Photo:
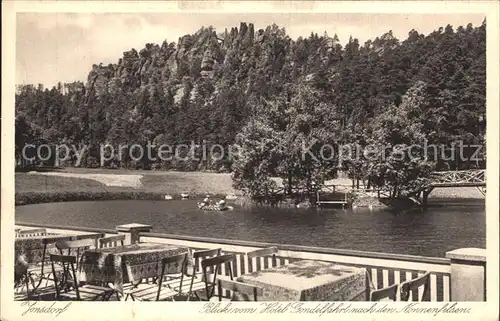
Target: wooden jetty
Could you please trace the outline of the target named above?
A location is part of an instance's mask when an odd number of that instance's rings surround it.
[[[335,185],[326,185],[321,191],[317,191],[316,196],[316,205],[320,207],[336,207],[340,206],[340,207],[344,208],[350,205],[350,201],[348,199],[347,195],[347,191],[338,191]]]

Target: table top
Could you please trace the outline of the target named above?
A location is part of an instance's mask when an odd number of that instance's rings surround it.
[[[80,279],[88,281],[101,281],[112,282],[120,288],[122,284],[132,281],[138,281],[145,278],[159,276],[159,271],[160,261],[165,258],[187,253],[189,255],[189,248],[187,247],[162,243],[151,243],[147,242],[122,246],[118,247],[94,249],[88,250],[83,253],[80,265]],[[174,265],[169,268],[178,272],[181,266]]]
[[[23,237],[16,238],[14,246],[16,261],[24,265],[31,263],[39,263],[48,259],[48,254],[61,254],[55,247],[55,243],[60,240],[72,240],[88,238],[96,239],[102,234],[96,233],[93,234],[76,234],[72,235],[62,234],[53,234]],[[44,248],[46,252],[44,254]]]
[[[128,264],[139,264],[147,262],[152,262],[160,260],[165,257],[171,257],[171,256],[185,253],[189,253],[189,248],[187,247],[162,243],[145,242],[110,248],[90,249],[85,251],[83,255],[83,264],[96,264],[100,266],[121,264],[122,261]]]
[[[254,272],[240,276],[238,280],[245,283],[265,284],[292,289],[299,291],[318,287],[325,284],[334,283],[352,277],[356,277],[367,272],[365,269],[341,265],[335,263],[309,260],[302,260],[290,264],[278,267],[266,269],[260,271]]]
[[[69,240],[74,239],[74,236],[68,235],[46,235],[42,236],[37,236],[29,237],[15,238],[15,250],[41,250],[49,244],[54,244],[60,240]]]

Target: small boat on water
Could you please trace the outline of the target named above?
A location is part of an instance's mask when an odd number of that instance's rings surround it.
[[[171,200],[174,198],[172,196],[167,194],[167,195],[164,196],[164,199],[167,200]]]
[[[187,193],[182,193],[180,194],[183,199],[185,199],[189,198],[189,194]]]
[[[207,211],[230,211],[234,209],[232,206],[227,206],[229,205],[223,206],[221,206],[217,204],[212,204],[206,205],[202,202],[198,202],[197,204],[199,209],[201,209]]]
[[[237,198],[237,196],[233,194],[229,195],[228,194],[225,198],[229,200],[236,200]]]

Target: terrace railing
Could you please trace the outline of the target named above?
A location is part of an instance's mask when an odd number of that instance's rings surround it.
[[[233,267],[233,276],[238,276],[265,268],[283,265],[302,259],[325,261],[366,268],[374,288],[378,289],[418,277],[426,272],[431,272],[431,301],[450,301],[450,260],[445,258],[436,258],[394,254],[345,250],[315,247],[254,242],[187,236],[142,232],[140,236],[140,242],[159,242],[187,246],[196,250],[218,248],[222,248],[223,254],[235,254],[236,261]],[[273,256],[249,259],[245,253],[275,245],[279,250],[274,261]],[[423,293],[412,293],[410,300],[417,300]],[[228,271],[222,270],[222,275],[228,275]]]
[[[237,260],[233,266],[233,276],[239,276],[247,273],[265,268],[278,266],[304,259],[325,261],[366,268],[374,289],[378,289],[413,279],[430,271],[430,295],[431,301],[460,301],[461,296],[470,301],[485,301],[485,284],[484,273],[486,260],[481,249],[464,249],[446,253],[448,258],[429,257],[338,249],[282,244],[265,243],[167,234],[150,232],[152,227],[148,225],[132,224],[118,226],[116,230],[59,226],[19,223],[16,227],[20,228],[31,227],[44,227],[51,233],[62,233],[66,234],[86,232],[101,232],[108,236],[119,234],[126,234],[126,243],[145,242],[155,242],[186,246],[194,250],[220,248],[224,254],[235,254]],[[462,293],[457,289],[453,290],[454,284],[463,287],[461,283],[470,281],[456,278],[452,280],[453,267],[465,264],[476,267],[476,272],[479,277],[473,280],[483,280],[481,284],[473,284],[478,289],[468,293]],[[279,250],[274,261],[272,257],[266,257],[249,259],[246,253],[275,245]],[[410,301],[417,301],[422,293],[413,292],[410,296]],[[222,274],[227,276],[230,272],[222,269]],[[470,255],[471,251],[477,254]]]

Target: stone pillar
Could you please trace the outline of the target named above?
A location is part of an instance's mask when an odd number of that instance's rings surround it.
[[[126,235],[124,243],[125,245],[138,243],[139,241],[139,233],[142,232],[149,232],[152,230],[152,226],[150,225],[141,224],[137,223],[132,223],[130,224],[120,225],[116,227],[118,234],[122,234]]]
[[[464,248],[446,252],[446,257],[450,259],[451,266],[450,287],[451,292],[450,296],[451,300],[456,302],[465,301],[486,301],[486,249],[474,248]]]

